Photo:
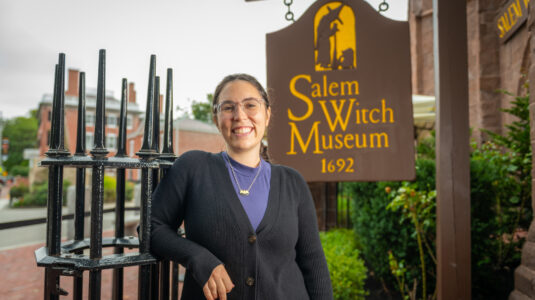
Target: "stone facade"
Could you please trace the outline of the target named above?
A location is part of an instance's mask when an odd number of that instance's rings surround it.
[[[467,0],[467,28],[469,75],[469,108],[470,126],[473,130],[472,137],[479,142],[485,141],[486,135],[478,129],[482,128],[502,134],[505,125],[513,121],[509,115],[501,112],[500,109],[509,107],[512,97],[498,91],[504,90],[516,95],[526,94],[526,90],[523,87],[528,70],[529,58],[529,32],[524,24],[505,44],[499,41],[495,20],[498,14],[503,8],[508,0]],[[432,9],[432,0],[409,0],[409,19],[411,30],[412,80],[413,94],[434,95],[434,73]]]
[[[515,271],[515,289],[510,295],[509,300],[531,300],[535,299],[535,220],[529,228],[527,239],[522,250],[522,254],[521,265]],[[523,53],[521,62],[517,61],[514,62],[516,67],[527,68],[526,72],[530,81],[535,83],[535,59],[531,59],[535,54],[535,43],[530,43],[530,40],[534,38],[535,34],[535,7],[531,4],[529,8],[528,25],[523,29],[522,41],[517,41],[514,45],[519,48],[525,47]],[[530,134],[532,150],[535,146],[535,101],[531,96],[529,108],[530,114],[530,126],[531,130]],[[533,160],[532,175],[532,207],[535,207],[535,174],[535,160]],[[535,95],[535,85],[531,84],[529,89],[530,95]],[[508,51],[507,56],[512,61],[514,54]],[[519,55],[514,56],[518,59]],[[522,84],[521,80],[518,84]]]
[[[535,54],[535,44],[530,42],[535,34],[535,7],[531,4],[527,24],[522,25],[508,40],[500,41],[496,21],[499,13],[503,11],[509,0],[467,0],[468,77],[469,81],[469,118],[473,139],[480,143],[485,141],[487,137],[481,129],[485,129],[500,133],[505,131],[505,125],[514,121],[511,116],[499,110],[508,107],[514,98],[499,91],[504,90],[514,95],[524,95],[528,92],[524,86],[528,77],[531,82],[535,82],[535,59],[531,59]],[[432,0],[409,0],[409,20],[411,28],[412,80],[414,94],[434,95]],[[522,263],[515,271],[515,289],[510,295],[509,300],[535,300],[535,220],[530,227],[526,243],[522,251]],[[531,97],[530,102],[531,136],[532,146],[535,147],[535,102]],[[532,206],[535,207],[535,182],[533,181]],[[535,86],[533,83],[530,87],[530,94],[535,96]],[[535,179],[535,162],[532,173]]]

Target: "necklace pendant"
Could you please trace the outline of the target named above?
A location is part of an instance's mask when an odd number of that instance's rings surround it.
[[[240,189],[240,195],[248,196],[249,195],[249,191],[248,190],[244,190]]]

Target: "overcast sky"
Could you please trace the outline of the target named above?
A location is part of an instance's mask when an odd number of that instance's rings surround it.
[[[0,111],[4,118],[26,115],[29,110],[36,108],[44,93],[52,93],[54,68],[60,52],[66,53],[66,67],[86,72],[86,87],[96,88],[99,49],[106,49],[107,58],[106,79],[106,89],[114,91],[115,98],[120,98],[121,78],[125,77],[136,85],[137,101],[144,110],[145,105],[150,54],[157,54],[157,74],[164,78],[168,67],[174,69],[174,105],[188,108],[192,100],[200,100],[213,91],[217,83],[227,74],[242,72],[254,75],[265,85],[266,80],[265,35],[291,25],[284,18],[287,9],[282,0],[268,0],[253,2],[241,0],[155,0],[151,1],[125,0],[93,0],[89,1],[71,0],[0,0]],[[397,20],[407,20],[407,0],[385,0],[391,7],[384,15]],[[314,1],[309,0],[294,0],[291,8],[297,20]],[[383,0],[366,0],[376,9]]]

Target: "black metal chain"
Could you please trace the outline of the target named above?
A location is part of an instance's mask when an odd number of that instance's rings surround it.
[[[294,15],[294,14],[291,10],[291,5],[293,4],[293,0],[283,0],[284,6],[285,4],[288,8],[288,10],[285,15],[285,19],[288,21],[295,22]],[[389,8],[389,4],[385,1],[387,0],[383,0],[383,2],[379,4],[378,11],[380,12],[384,12],[388,10]]]
[[[383,0],[383,2],[379,4],[379,12],[384,12],[388,10],[389,8],[389,4],[385,1],[387,0]]]
[[[285,6],[286,5],[288,8],[288,10],[285,15],[285,19],[288,21],[290,21],[295,22],[294,15],[295,14],[291,11],[291,7],[289,7],[293,4],[293,0],[283,0]]]

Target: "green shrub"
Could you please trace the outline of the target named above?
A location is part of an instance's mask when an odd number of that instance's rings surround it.
[[[515,232],[519,229],[528,230],[527,224],[522,225],[522,220],[526,218],[532,218],[531,210],[526,207],[521,207],[521,202],[519,198],[521,188],[516,180],[507,174],[511,168],[506,157],[507,153],[502,153],[491,144],[486,144],[472,153],[471,164],[471,218],[472,276],[473,299],[506,299],[514,287],[514,270],[520,264],[521,250],[524,239],[513,239]]]
[[[346,184],[353,188],[353,200],[354,208],[352,216],[355,231],[362,244],[362,255],[378,281],[382,281],[390,290],[396,290],[396,281],[391,272],[388,254],[390,250],[396,258],[405,261],[407,281],[412,282],[416,279],[421,282],[420,261],[417,242],[414,236],[414,229],[410,222],[402,222],[403,216],[402,211],[393,211],[386,209],[392,199],[389,193],[397,190],[402,186],[402,182],[355,182]],[[415,182],[417,190],[429,192],[435,189],[435,163],[433,159],[416,159],[416,178]],[[426,263],[429,267],[428,272],[433,273],[435,268],[431,258],[426,256]],[[428,238],[434,241],[435,224],[429,224],[429,232],[434,234]],[[430,290],[434,290],[434,282],[427,283]]]
[[[349,300],[364,299],[367,293],[364,289],[364,285],[367,270],[362,259],[359,256],[359,251],[356,247],[357,245],[353,231],[346,229],[339,229],[326,232],[321,232],[320,237],[325,254],[333,287],[334,299],[341,300]]]
[[[117,194],[116,190],[117,182],[115,177],[105,175],[104,178],[104,202],[107,203],[114,203],[116,200],[116,194]],[[134,187],[134,183],[132,182],[127,181],[125,185],[125,201],[128,201],[133,199]]]
[[[133,199],[134,192],[134,188],[135,184],[133,182],[127,181],[126,184],[125,189],[125,193],[126,201],[129,201]]]
[[[10,175],[13,176],[20,176],[27,177],[29,173],[29,166],[19,165],[15,166],[13,166],[10,171]]]
[[[25,199],[25,201],[21,203],[20,200],[16,205],[20,207],[25,206],[46,206],[47,204],[48,192],[48,182],[43,182],[45,183],[38,184],[34,184],[31,193],[26,194],[24,201]]]
[[[105,175],[104,178],[104,202],[107,203],[114,203],[116,198],[116,181],[115,177]]]
[[[10,200],[19,199],[19,201],[23,198],[24,194],[28,193],[29,189],[28,185],[24,184],[19,184],[21,185],[11,187],[10,192]]]
[[[30,192],[27,191],[24,195],[23,200],[19,200],[12,205],[15,207],[26,207],[43,206],[47,206],[48,192],[48,181],[40,183],[34,183],[32,187],[32,191]],[[70,181],[64,179],[63,184],[63,205],[67,204],[66,203],[66,196],[68,187],[71,185]]]

